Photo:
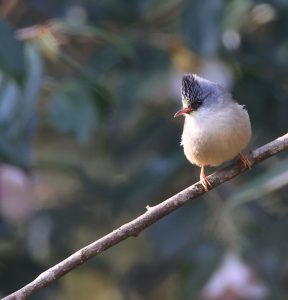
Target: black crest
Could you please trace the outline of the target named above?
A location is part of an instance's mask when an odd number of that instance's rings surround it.
[[[182,96],[184,100],[188,102],[188,106],[192,108],[193,110],[197,110],[202,104],[204,100],[203,90],[200,85],[196,78],[192,75],[188,74],[183,76],[182,81]]]

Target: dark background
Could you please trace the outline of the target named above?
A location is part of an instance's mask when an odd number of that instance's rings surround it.
[[[219,83],[230,89],[238,103],[246,104],[252,122],[253,136],[247,152],[287,132],[288,104],[288,2],[283,0],[266,1],[238,0],[157,0],[47,1],[41,0],[19,1],[1,0],[0,6],[0,151],[0,296],[6,295],[34,279],[38,274],[84,246],[144,212],[146,206],[157,204],[198,180],[200,170],[186,161],[179,143],[184,119],[173,119],[173,115],[181,106],[180,87],[182,73],[192,72]],[[86,299],[109,300],[204,299],[208,300],[267,299],[288,299],[288,229],[287,208],[288,158],[286,153],[268,160],[160,221],[136,238],[132,238],[112,248],[33,296],[33,299]],[[207,169],[208,174],[215,169]]]

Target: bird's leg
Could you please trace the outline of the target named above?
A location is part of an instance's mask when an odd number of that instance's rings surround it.
[[[241,152],[239,155],[240,160],[241,160],[245,167],[246,168],[251,169],[252,164],[247,157],[245,157]]]
[[[208,180],[205,174],[204,169],[205,166],[203,164],[201,167],[200,177],[200,181],[202,184],[206,192],[210,191],[209,190],[209,188],[207,187],[212,187],[211,183]]]

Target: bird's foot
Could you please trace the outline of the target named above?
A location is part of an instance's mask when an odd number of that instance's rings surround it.
[[[211,188],[212,186],[210,182],[208,180],[205,174],[204,170],[204,166],[202,166],[200,176],[200,181],[204,188],[207,193],[209,191],[209,187]]]
[[[252,164],[248,158],[246,157],[241,153],[240,152],[239,157],[240,159],[244,165],[245,168],[251,169],[252,165]]]
[[[204,188],[207,193],[209,191],[209,187],[212,187],[211,183],[210,183],[206,177],[205,178],[201,177],[200,176],[200,181]]]

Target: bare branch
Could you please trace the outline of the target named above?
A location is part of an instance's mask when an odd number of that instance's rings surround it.
[[[81,249],[56,265],[47,270],[41,274],[33,281],[17,291],[2,299],[7,300],[18,300],[26,299],[36,291],[45,287],[57,280],[67,273],[74,269],[88,260],[131,236],[136,236],[146,228],[153,224],[160,219],[192,200],[197,198],[206,192],[201,183],[197,182],[179,193],[153,207],[146,206],[147,211],[143,214],[130,222],[123,225],[112,232]],[[288,149],[288,133],[283,136],[251,152],[247,157],[250,161],[252,166],[276,154]],[[229,180],[246,170],[245,166],[240,161],[236,161],[229,166],[213,173],[208,178],[213,189],[224,182]]]

